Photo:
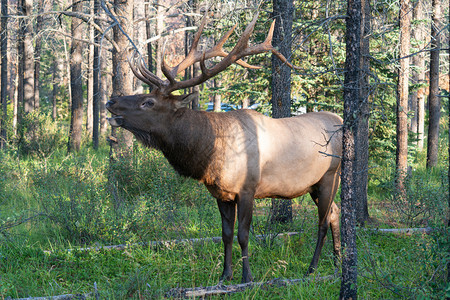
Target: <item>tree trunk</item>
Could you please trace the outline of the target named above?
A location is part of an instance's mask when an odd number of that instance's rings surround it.
[[[424,88],[422,87],[412,93],[411,98],[411,106],[410,110],[413,114],[411,121],[411,131],[416,134],[416,144],[419,151],[423,149],[424,129],[425,98],[424,91],[423,93]],[[412,79],[414,84],[425,84],[425,53],[421,52],[412,57],[412,64],[416,67],[412,72]],[[412,38],[418,43],[417,50],[412,52],[416,52],[425,46],[424,26],[422,21],[412,28]],[[424,12],[423,1],[418,0],[414,3],[413,12],[413,19],[416,21],[421,21],[424,19]]]
[[[162,59],[163,38],[159,38],[155,44],[156,48],[155,55],[155,63],[156,73],[157,77],[162,78],[164,78],[163,75],[161,67]],[[162,0],[156,0],[157,9],[156,22],[156,34],[157,36],[161,36],[163,32],[164,28],[163,11]]]
[[[100,33],[98,30],[94,30],[94,42],[95,44],[93,52],[93,63],[92,61],[93,76],[92,80],[93,80],[93,125],[92,123],[93,129],[92,133],[93,147],[97,151],[99,144],[100,108],[100,77],[99,79],[100,71],[100,60],[98,44],[100,41]],[[93,0],[93,13],[95,16],[99,14],[100,0]],[[96,21],[97,25],[100,22]]]
[[[128,41],[126,36],[119,30],[118,26],[114,26],[114,40],[120,48],[113,51],[113,85],[112,83],[113,92],[112,96],[118,96],[131,95],[133,91],[133,77],[129,67],[127,59],[128,53]],[[118,127],[117,130],[113,130],[113,134],[116,138],[117,142],[112,142],[112,159],[120,159],[129,157],[132,152],[133,136],[130,132]],[[118,19],[122,28],[129,36],[132,35],[133,13],[133,0],[115,0],[114,3],[115,12],[119,17]]]
[[[94,37],[95,39],[94,27],[91,23],[88,26],[88,36],[90,43],[88,46],[87,65],[87,77],[86,110],[86,132],[89,137],[93,138],[93,112],[94,104],[93,106],[94,96],[94,73],[93,75],[94,69],[93,70],[94,62]],[[90,13],[94,15],[94,0],[90,0]]]
[[[31,112],[34,108],[35,103],[34,92],[34,52],[32,40],[33,28],[31,19],[33,4],[33,0],[20,0],[22,3],[22,12],[24,17],[22,25],[22,38],[21,40],[23,44],[22,48],[23,52],[22,57],[23,73],[20,74],[23,75],[23,89],[18,91],[23,94],[24,108],[24,112],[27,113]]]
[[[35,58],[34,67],[34,108],[39,110],[40,104],[40,80],[39,80],[41,65],[41,57],[42,41],[42,37],[41,32],[43,24],[44,1],[45,0],[38,0],[38,16],[36,17],[35,44],[35,50],[34,54]]]
[[[359,104],[360,116],[357,121],[358,122],[356,134],[355,147],[355,169],[353,181],[354,188],[357,207],[356,211],[358,223],[362,226],[369,217],[368,209],[367,196],[368,170],[369,129],[369,117],[370,113],[369,102],[369,82],[370,64],[369,57],[370,53],[369,44],[371,17],[370,3],[369,0],[361,0],[362,17],[361,40],[361,50],[360,61],[362,73],[360,79],[361,94],[359,100]]]
[[[8,15],[8,0],[1,0],[1,16],[2,14],[1,22],[0,45],[1,63],[0,86],[1,90],[0,93],[0,97],[2,113],[0,120],[0,149],[4,149],[6,147],[7,137],[7,132],[6,123],[8,115],[7,112],[7,99],[8,71],[7,48],[8,47],[7,38],[7,22],[8,20],[6,16]]]
[[[108,68],[107,61],[110,57],[106,55],[100,59],[100,69],[101,71],[99,75],[100,77],[100,131],[101,135],[106,134],[109,128],[109,125],[107,121],[107,112],[105,106],[108,99],[110,95],[111,87],[111,74]]]
[[[439,33],[441,26],[440,22],[441,18],[441,4],[440,0],[432,0],[432,11],[433,9],[431,32],[431,41],[430,64],[430,70],[429,101],[428,99],[429,107],[429,124],[428,133],[427,156],[427,168],[436,167],[438,160],[439,129],[440,113],[439,81],[439,65],[440,43],[440,37]]]
[[[396,163],[397,176],[396,179],[396,187],[400,197],[404,200],[406,197],[406,192],[404,184],[407,170],[408,144],[408,105],[409,71],[409,60],[408,56],[410,51],[410,38],[411,10],[409,0],[401,0],[400,3],[399,17],[400,37],[400,66],[398,75],[397,96],[397,140]]]
[[[81,20],[77,18],[72,18],[71,33],[73,38],[72,41],[70,63],[70,84],[72,97],[71,114],[71,119],[69,136],[68,151],[79,151],[81,146],[83,114],[83,100],[82,77],[82,64],[83,60],[82,53],[83,49],[81,41],[82,37],[82,31]],[[72,7],[72,12],[82,12],[82,2],[75,0],[73,0]]]
[[[147,31],[146,24],[144,24],[145,14],[145,7],[146,5],[144,0],[135,0],[134,5],[134,20],[139,20],[139,22],[135,24],[134,29],[134,33],[133,39],[138,42],[136,45],[138,48],[140,53],[144,54],[146,50],[147,50],[145,46],[140,43],[146,39]],[[142,81],[135,77],[132,79],[134,80],[133,89],[135,94],[142,94],[144,93]]]
[[[450,228],[450,142],[449,143],[449,150],[448,148],[449,156],[449,165],[448,176],[449,184],[448,189],[449,187],[448,196],[449,194],[448,201],[448,211],[447,215],[448,217],[447,228],[447,232],[449,232]],[[449,286],[450,280],[450,261],[448,258],[447,260],[447,286]],[[449,37],[447,46],[448,50],[448,57],[450,57],[450,39]],[[450,257],[450,244],[448,240],[447,241],[448,244],[447,257]],[[450,81],[449,83],[448,103],[450,103]],[[450,79],[450,67],[448,71],[449,81]],[[450,130],[449,129],[448,141],[450,141]],[[448,18],[448,24],[450,24],[450,13]],[[449,126],[450,124],[450,108],[449,110]],[[450,1],[449,3],[449,12],[450,10]]]
[[[272,54],[272,114],[273,118],[282,118],[291,116],[291,69],[278,58]],[[277,48],[289,61],[292,54],[291,48],[292,42],[292,29],[294,6],[292,0],[273,0],[273,17],[276,21],[274,30],[273,41],[273,46]],[[284,223],[292,221],[292,200],[288,199],[280,199],[278,200],[272,199],[272,222],[280,222]]]
[[[145,16],[147,20],[146,23],[146,38],[149,39],[152,37],[153,31],[153,27],[151,22],[149,19],[152,14],[151,13],[151,7],[148,3],[145,7]],[[153,49],[152,44],[150,41],[147,45],[147,59],[148,69],[152,72],[154,72],[153,67],[154,63],[153,62]],[[152,88],[151,84],[149,87],[149,91],[151,92]]]
[[[216,91],[213,96],[213,111],[221,111],[221,94],[217,92],[217,90]],[[218,87],[219,89],[221,84],[219,79],[215,78],[213,79],[214,87],[217,89]]]
[[[360,0],[348,0],[346,27],[346,53],[344,87],[344,104],[343,147],[341,178],[342,182],[341,189],[341,241],[343,253],[342,262],[342,273],[340,295],[340,299],[357,299],[357,259],[356,236],[356,204],[358,200],[353,188],[354,184],[356,159],[355,150],[355,140],[357,137],[358,118],[360,118],[362,113],[359,109],[360,87],[361,36],[362,20],[362,4]]]
[[[62,59],[58,57],[55,59],[53,63],[52,86],[52,119],[55,120],[57,119],[57,101],[59,93],[60,87],[60,82],[62,78],[63,69],[63,65],[64,63]]]

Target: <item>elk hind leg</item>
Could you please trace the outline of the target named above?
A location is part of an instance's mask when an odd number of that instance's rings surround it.
[[[236,202],[227,202],[217,199],[222,221],[222,239],[224,246],[224,266],[222,274],[219,280],[231,280],[233,276],[232,267],[232,246],[234,235],[234,229],[236,217]]]
[[[238,204],[238,241],[240,245],[242,252],[242,264],[243,268],[242,275],[242,283],[252,282],[253,280],[250,269],[249,264],[248,249],[249,231],[252,219],[253,209],[253,194],[249,193],[245,193],[241,192],[238,196],[237,202]]]
[[[332,174],[325,175],[323,179],[316,185],[311,193],[311,196],[318,208],[319,221],[317,242],[314,254],[310,265],[307,272],[308,275],[314,272],[317,266],[320,255],[326,236],[329,227],[331,227],[333,240],[335,259],[335,265],[337,265],[337,261],[340,256],[340,241],[339,218],[339,209],[333,201],[338,188],[340,179],[337,173],[330,175]]]

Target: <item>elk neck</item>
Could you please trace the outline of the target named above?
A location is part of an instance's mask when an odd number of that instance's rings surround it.
[[[216,122],[212,122],[210,118],[214,116],[214,113],[209,113],[182,108],[177,111],[173,117],[164,134],[155,137],[156,148],[162,151],[162,152],[169,162],[180,175],[200,180],[204,179],[212,160],[219,150],[215,147],[216,141],[220,128],[217,128]]]

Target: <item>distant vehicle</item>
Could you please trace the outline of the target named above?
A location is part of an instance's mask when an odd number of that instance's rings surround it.
[[[221,106],[221,111],[230,111],[238,109],[236,107],[236,106],[226,103],[222,103]],[[213,111],[214,105],[212,102],[208,102],[207,104],[206,102],[207,107],[206,111]]]

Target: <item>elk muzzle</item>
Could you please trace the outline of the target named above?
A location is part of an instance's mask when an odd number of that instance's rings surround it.
[[[105,106],[107,109],[112,115],[110,118],[107,118],[108,121],[111,126],[116,127],[120,127],[122,124],[123,126],[123,117],[114,113],[113,108],[112,108],[115,103],[115,101],[113,100],[109,100],[106,104]]]

